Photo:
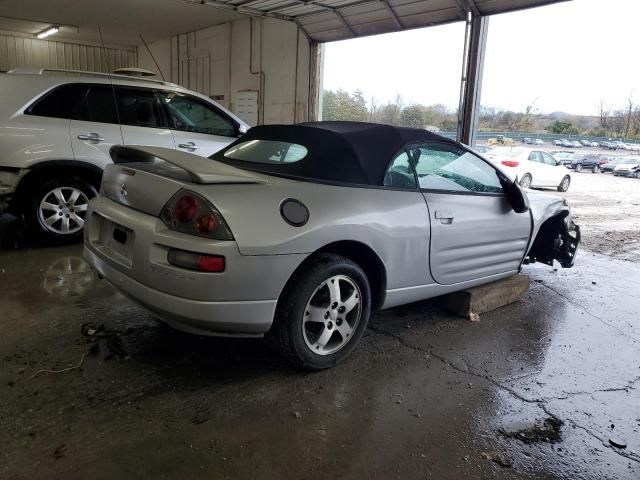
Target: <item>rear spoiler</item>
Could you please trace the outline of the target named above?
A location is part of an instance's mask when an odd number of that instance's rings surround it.
[[[215,160],[163,147],[132,146],[114,145],[109,150],[112,161],[116,164],[149,164],[165,162],[186,172],[191,182],[202,184],[229,183],[269,183],[267,176],[255,173],[230,166]]]

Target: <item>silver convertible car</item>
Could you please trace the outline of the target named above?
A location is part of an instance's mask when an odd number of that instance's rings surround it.
[[[176,329],[200,334],[256,337],[270,334],[287,358],[308,369],[330,368],[353,350],[366,328],[372,312],[487,283],[518,273],[523,263],[535,261],[572,267],[580,237],[565,199],[523,190],[496,166],[463,145],[422,130],[353,122],[319,122],[285,126],[258,126],[209,159],[165,148],[116,146],[110,151],[114,164],[106,168],[99,195],[89,203],[84,256],[110,284]]]

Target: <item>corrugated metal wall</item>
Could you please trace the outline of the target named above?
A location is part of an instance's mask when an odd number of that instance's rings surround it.
[[[0,34],[0,71],[6,71],[16,67],[49,68],[60,68],[104,72],[110,72],[117,68],[131,66],[137,66],[137,56],[136,49],[105,47],[53,41],[41,40],[25,37]]]

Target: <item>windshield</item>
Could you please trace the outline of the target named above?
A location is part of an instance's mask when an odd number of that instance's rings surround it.
[[[272,164],[285,164],[297,162],[305,158],[308,153],[307,148],[301,145],[287,142],[268,140],[252,140],[243,142],[228,150],[223,154],[227,158],[257,163]]]
[[[525,150],[521,148],[503,147],[497,147],[487,152],[487,155],[494,155],[503,157],[514,158],[522,154]]]

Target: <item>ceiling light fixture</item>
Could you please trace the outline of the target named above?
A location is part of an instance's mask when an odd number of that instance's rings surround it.
[[[55,34],[59,32],[59,27],[57,26],[52,26],[38,33],[36,36],[39,39],[43,39],[51,35]]]

